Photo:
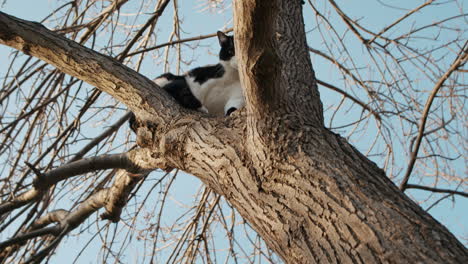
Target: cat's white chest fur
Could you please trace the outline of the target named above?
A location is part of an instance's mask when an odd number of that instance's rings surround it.
[[[188,75],[185,77],[193,94],[202,104],[206,108],[210,114],[217,115],[225,115],[229,109],[233,107],[238,109],[244,106],[244,100],[240,83],[238,71],[229,64],[227,63],[222,63],[225,71],[222,77],[208,80],[202,84],[195,82],[195,78]]]

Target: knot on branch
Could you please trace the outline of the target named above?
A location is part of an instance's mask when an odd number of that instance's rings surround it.
[[[151,147],[153,144],[153,133],[151,130],[144,126],[137,128],[136,139],[136,141],[137,145],[143,148]]]
[[[151,159],[159,165],[158,168],[168,172],[174,168],[174,164],[183,165],[175,161],[181,159],[175,158],[185,156],[185,146],[187,142],[187,139],[192,131],[196,130],[195,126],[199,126],[202,122],[199,115],[193,115],[189,113],[173,120],[166,124],[155,124],[152,121],[140,122],[139,127],[137,129],[137,144],[142,148],[148,149],[151,153]]]

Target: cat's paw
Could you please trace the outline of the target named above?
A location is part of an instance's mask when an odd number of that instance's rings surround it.
[[[207,108],[206,108],[203,106],[200,107],[196,110],[204,113],[208,113],[207,114],[209,113]]]
[[[234,107],[233,107],[232,107],[228,109],[226,113],[226,116],[231,116],[229,115],[238,109]]]

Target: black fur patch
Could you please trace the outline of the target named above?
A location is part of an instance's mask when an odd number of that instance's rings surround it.
[[[168,80],[176,80],[181,78],[181,76],[178,76],[171,73],[165,73],[161,75],[156,78],[156,79],[165,78]]]
[[[189,76],[194,78],[194,81],[200,83],[198,84],[202,84],[209,80],[209,79],[220,78],[224,75],[225,71],[223,66],[221,64],[217,64],[217,65],[201,67],[196,68],[192,70],[188,73]]]
[[[196,110],[202,106],[201,102],[193,95],[186,80],[184,76],[180,76],[174,75],[170,73],[166,73],[156,78],[165,78],[170,81],[170,82],[160,88],[162,88],[166,91],[181,105],[186,108]]]

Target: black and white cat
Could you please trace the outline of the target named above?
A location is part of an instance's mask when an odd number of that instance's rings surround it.
[[[171,73],[164,73],[153,81],[166,91],[181,105],[186,108],[206,112],[218,116],[229,115],[234,111],[244,106],[245,102],[239,78],[237,60],[235,55],[234,40],[232,36],[228,36],[218,30],[217,35],[221,47],[219,55],[220,60],[218,64],[195,68],[191,70],[183,75],[175,75]],[[135,117],[133,114],[129,122],[132,130],[136,131]]]
[[[217,35],[221,49],[219,55],[219,64],[200,67],[191,70],[185,74],[180,76],[166,73],[158,77],[154,80],[160,87],[164,89],[182,105],[187,108],[207,112],[214,115],[228,115],[234,111],[244,106],[245,103],[239,78],[237,62],[235,55],[234,41],[232,36],[228,36],[218,30]]]

